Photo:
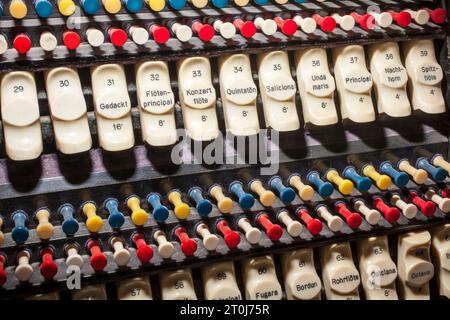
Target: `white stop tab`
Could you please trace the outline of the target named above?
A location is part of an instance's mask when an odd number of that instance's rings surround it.
[[[236,279],[234,265],[232,261],[228,261],[208,265],[202,268],[202,276],[204,287],[205,299],[210,300],[241,300],[242,296],[237,284]]]
[[[432,40],[416,40],[403,43],[403,49],[406,69],[409,76],[409,87],[412,98],[412,105],[414,110],[420,110],[429,114],[437,114],[445,112],[445,103],[441,87],[441,82],[443,78],[443,71],[436,59],[434,44]]]
[[[296,85],[293,79],[290,71],[289,60],[287,53],[282,51],[275,51],[258,55],[257,61],[259,82],[266,125],[278,131],[292,131],[300,129],[300,124],[295,102]]]
[[[224,56],[219,57],[219,73],[220,89],[225,119],[226,128],[233,134],[237,136],[244,136],[253,135],[259,133],[259,123],[256,105],[257,93],[257,88],[253,80],[250,60],[248,55],[244,54],[234,54],[236,55]]]
[[[1,109],[4,131],[6,153],[12,160],[19,161],[33,160],[39,157],[43,150],[43,143],[41,133],[40,116],[36,85],[33,73],[18,71],[5,74],[1,80]]]
[[[134,136],[131,115],[131,104],[128,92],[124,67],[117,64],[107,64],[98,66],[91,68],[91,77],[94,103],[96,114],[98,133],[100,145],[104,150],[113,152],[126,150],[131,148],[134,144]]]
[[[322,126],[334,124],[338,122],[338,117],[334,101],[335,83],[333,76],[329,73],[328,60],[326,50],[322,48],[314,48],[297,51],[295,55],[297,78],[305,123],[311,123],[317,126]]]
[[[242,265],[243,279],[245,290],[246,300],[281,300],[282,296],[282,291],[281,286],[277,278],[273,257],[271,255],[261,256],[262,257],[251,258],[244,261]]]
[[[190,269],[180,269],[174,271],[164,272],[160,274],[160,278],[161,296],[162,300],[197,300],[197,297],[194,288],[192,276]]]
[[[432,237],[432,249],[433,261],[434,261],[439,290],[440,295],[445,297],[450,298],[450,223],[437,226],[431,229]]]
[[[339,95],[342,118],[347,119],[359,123],[367,123],[375,120],[375,115],[372,98],[371,99],[372,77],[366,66],[364,50],[362,46],[358,45],[350,45],[333,49],[334,73],[335,73],[337,90]]]
[[[384,113],[392,117],[403,117],[411,115],[411,106],[407,95],[406,88],[408,77],[406,69],[403,65],[401,60],[399,48],[397,42],[382,42],[384,43],[373,44],[368,47],[368,52],[370,63],[370,68],[373,78],[378,111],[380,114]]]
[[[192,57],[178,61],[177,66],[180,102],[182,108],[184,124],[188,136],[197,141],[207,141],[215,139],[219,134],[218,122],[216,112],[216,93],[212,83],[210,60],[204,57]]]
[[[174,144],[177,140],[174,108],[175,102],[174,94],[171,87],[169,71],[167,62],[157,61],[152,61],[136,65],[135,71],[136,75],[136,79],[137,95],[140,114],[142,137],[145,142],[152,146],[166,146]]]
[[[89,128],[86,104],[78,72],[74,69],[65,67],[61,67],[49,70],[45,74],[46,88],[57,148],[64,154],[74,154],[84,152],[90,149],[92,145],[92,140]]]
[[[117,296],[119,300],[153,300],[149,278],[143,276],[141,277],[136,277],[123,280],[117,283]]]

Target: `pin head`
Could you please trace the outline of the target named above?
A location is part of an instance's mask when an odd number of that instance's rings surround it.
[[[70,236],[75,234],[78,230],[79,229],[79,225],[76,219],[72,218],[69,218],[65,220],[62,225],[62,229],[65,234]]]
[[[165,221],[168,218],[169,214],[169,210],[164,206],[157,206],[153,211],[153,215],[155,220],[159,222]]]

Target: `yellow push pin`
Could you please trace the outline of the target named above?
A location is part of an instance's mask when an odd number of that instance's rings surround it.
[[[166,5],[166,1],[164,0],[146,0],[146,2],[149,7],[152,11],[158,12],[162,11],[165,7]]]
[[[15,19],[23,19],[27,14],[27,7],[23,0],[11,0],[9,7],[9,11],[11,16]]]
[[[233,208],[233,200],[230,198],[225,196],[223,192],[223,189],[218,185],[214,185],[209,191],[210,195],[217,201],[217,206],[220,212],[226,214],[231,212]]]
[[[249,1],[250,0],[234,0],[234,3],[238,6],[242,7],[248,5]]]
[[[174,190],[169,192],[168,196],[168,200],[171,202],[174,207],[174,211],[175,215],[178,219],[183,219],[181,220],[187,219],[190,213],[190,208],[187,204],[182,201],[180,192],[176,190]]]
[[[374,166],[368,164],[363,167],[362,171],[364,175],[372,179],[376,184],[379,189],[383,190],[387,190],[392,183],[392,181],[390,177],[386,175],[378,173],[374,167]]]
[[[272,191],[265,189],[261,181],[256,179],[251,181],[250,180],[249,186],[250,190],[254,192],[259,195],[259,200],[263,205],[267,207],[271,207],[274,203],[276,199],[276,196]]]
[[[292,187],[296,188],[301,199],[305,201],[308,201],[312,199],[314,195],[314,189],[309,185],[307,185],[303,183],[299,174],[293,174],[288,178],[288,182]]]
[[[50,217],[50,212],[46,209],[41,209],[36,212],[35,216],[38,221],[38,224],[36,229],[36,233],[38,237],[42,240],[47,240],[51,238],[53,234],[54,227],[53,226],[49,221]]]
[[[104,7],[105,11],[111,14],[114,14],[118,13],[121,9],[121,1],[119,0],[102,0]]]
[[[73,0],[58,0],[58,8],[60,13],[65,16],[70,16],[74,14],[76,10],[76,6]]]
[[[136,226],[140,226],[144,225],[147,221],[149,216],[147,212],[143,209],[141,208],[140,204],[140,200],[137,196],[133,195],[127,199],[126,203],[129,208],[132,212],[131,215],[131,219]]]
[[[86,226],[89,231],[93,233],[97,233],[98,232],[102,229],[103,225],[103,221],[101,217],[97,215],[96,210],[97,212],[97,208],[95,204],[91,202],[86,202],[82,207],[82,211],[83,213],[86,217],[87,218],[86,222]]]
[[[199,9],[203,8],[208,4],[208,0],[188,0],[194,7]]]
[[[3,220],[1,216],[0,217],[0,247],[3,244],[4,240],[4,235],[2,231],[1,230],[1,229],[3,225]]]
[[[347,179],[343,179],[335,169],[330,169],[326,172],[325,176],[327,180],[335,184],[338,188],[339,192],[343,194],[344,195],[348,195],[352,193],[354,187],[353,182]]]

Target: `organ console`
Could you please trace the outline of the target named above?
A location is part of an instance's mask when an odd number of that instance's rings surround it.
[[[0,300],[448,300],[450,296],[450,131],[448,115],[450,81],[448,49],[447,2],[436,0],[369,1],[289,0],[132,0],[0,0]]]

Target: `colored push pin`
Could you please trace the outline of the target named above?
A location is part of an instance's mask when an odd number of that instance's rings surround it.
[[[15,269],[15,276],[19,281],[24,282],[28,282],[31,278],[33,274],[33,269],[31,265],[30,264],[30,260],[31,256],[30,251],[25,249],[26,250],[21,250],[17,255],[17,265]]]
[[[0,2],[0,18],[3,14],[3,4],[4,3]]]
[[[131,258],[131,254],[130,253],[124,246],[123,239],[119,237],[113,237],[110,242],[113,249],[113,257],[115,262],[119,267],[123,267],[127,265]]]
[[[122,0],[125,7],[130,13],[136,13],[140,11],[142,9],[143,5],[143,1],[141,0]]]
[[[326,198],[330,196],[333,193],[334,189],[332,184],[328,182],[323,181],[320,177],[319,173],[316,171],[311,171],[307,174],[306,178],[307,182],[315,187],[317,191],[321,197]]]
[[[271,207],[274,203],[276,199],[275,195],[272,191],[265,189],[261,181],[257,179],[255,179],[249,182],[249,189],[254,192],[259,196],[259,200],[261,204],[267,207]]]
[[[202,238],[202,242],[205,248],[209,251],[215,251],[220,241],[219,237],[216,235],[211,233],[209,229],[205,223],[200,223],[195,228],[198,235]]]
[[[152,212],[154,219],[158,222],[162,222],[166,220],[169,216],[169,209],[161,203],[161,196],[157,193],[150,193],[147,197],[147,201],[149,205],[153,208],[153,212]],[[189,211],[189,206],[188,209]]]
[[[354,212],[351,212],[343,201],[339,201],[335,202],[335,209],[340,215],[344,217],[349,227],[353,229],[357,229],[361,224],[363,220],[359,214]]]
[[[369,208],[362,199],[357,199],[353,201],[353,206],[356,211],[360,213],[364,216],[366,221],[371,225],[375,225],[379,223],[381,216],[380,212],[374,209]]]
[[[19,211],[15,211],[12,215],[12,218],[14,226],[11,233],[12,239],[18,244],[23,244],[28,239],[29,235],[29,231],[27,227],[26,228],[26,224],[28,220],[28,216],[24,211],[20,210],[17,210]]]
[[[90,259],[90,263],[93,269],[98,272],[103,271],[107,264],[107,258],[105,255],[102,251],[100,242],[90,239],[87,243],[87,247],[90,252],[91,256]]]
[[[275,176],[270,179],[268,183],[271,188],[276,190],[278,193],[278,195],[283,203],[288,204],[289,204],[294,200],[296,195],[295,191],[291,188],[284,185],[280,177],[279,176]]]
[[[320,27],[322,30],[328,33],[332,32],[336,27],[336,22],[334,18],[330,16],[323,17],[318,14],[314,14],[312,17]]]
[[[441,189],[440,188],[440,192],[441,196],[448,198],[450,198],[450,189],[449,187],[445,187]]]
[[[33,3],[36,13],[40,18],[48,18],[52,12],[53,8],[53,7],[52,3],[48,0],[34,0]]]
[[[102,0],[103,5],[106,12],[110,14],[114,14],[118,13],[121,9],[121,0]]]
[[[400,170],[405,172],[410,175],[415,183],[420,184],[424,184],[428,178],[428,172],[423,169],[418,169],[411,165],[407,159],[402,159],[397,162],[397,166]]]
[[[233,0],[235,5],[236,5],[240,7],[242,7],[247,6],[250,1],[251,0]]]
[[[169,192],[167,197],[174,207],[174,211],[175,215],[178,219],[183,219],[181,220],[187,219],[190,213],[190,208],[187,204],[182,201],[180,192],[178,190],[174,190]]]
[[[411,22],[412,18],[410,14],[406,11],[396,12],[392,11],[388,11],[388,13],[390,13],[393,19],[399,26],[403,27],[407,27]]]
[[[425,9],[427,10],[432,21],[433,22],[437,24],[442,24],[446,21],[447,15],[447,13],[445,9],[441,8],[438,8],[434,9]]]
[[[77,266],[78,268],[82,268],[84,261],[78,251],[79,247],[77,243],[74,242],[66,244],[64,248],[64,251],[66,255],[66,266],[68,267],[73,266]]]
[[[7,279],[7,274],[5,270],[4,271],[7,260],[6,257],[3,253],[0,253],[0,287],[4,285],[6,283]]]
[[[76,50],[79,46],[81,42],[81,38],[80,37],[76,32],[71,30],[68,30],[63,33],[63,42],[67,49],[72,50]]]
[[[352,181],[348,179],[344,179],[341,177],[336,169],[331,168],[326,171],[325,175],[324,175],[327,180],[335,184],[338,188],[339,192],[343,194],[344,195],[348,195],[352,193],[354,185],[353,185]]]
[[[165,27],[156,24],[152,24],[149,29],[151,35],[155,42],[160,45],[168,42],[170,38],[170,34],[169,30]]]
[[[118,208],[119,204],[118,200],[113,198],[110,198],[105,200],[104,204],[104,208],[108,211],[109,215],[108,220],[109,225],[114,229],[118,229],[124,224],[125,220],[124,214],[120,212]]]
[[[255,201],[254,197],[250,194],[246,193],[243,189],[243,185],[242,183],[238,181],[233,181],[229,186],[229,192],[237,197],[239,205],[242,209],[247,210],[251,209],[255,203]]]
[[[355,22],[359,24],[361,28],[362,28],[365,30],[370,30],[374,28],[375,26],[375,18],[370,14],[365,14],[361,15],[356,12],[353,12],[349,15],[354,18]]]
[[[166,1],[164,0],[145,0],[145,2],[149,7],[152,11],[156,12],[160,12],[161,11],[165,8],[166,4]]]
[[[189,2],[196,8],[201,9],[205,7],[208,3],[208,0],[188,0],[188,2]]]
[[[302,31],[307,34],[313,33],[317,28],[317,24],[315,20],[313,18],[309,17],[304,18],[298,15],[294,17],[294,20]]]
[[[79,227],[79,225],[78,221],[74,218],[75,209],[74,208],[71,204],[64,204],[64,205],[60,207],[58,211],[59,213],[63,218],[62,229],[64,233],[68,236],[72,236],[78,231]]]
[[[203,192],[201,188],[199,187],[192,187],[188,192],[189,196],[196,202],[196,209],[198,213],[201,217],[207,217],[211,212],[213,208],[211,202],[203,197]]]
[[[270,240],[274,241],[278,241],[281,237],[283,233],[283,229],[277,224],[272,223],[269,218],[269,216],[265,213],[261,213],[257,215],[256,220],[259,224],[263,226]]]
[[[434,214],[437,208],[435,203],[431,201],[428,201],[423,199],[419,196],[417,191],[413,190],[409,190],[408,193],[409,197],[413,203],[417,206],[424,215],[428,217],[432,217]]]
[[[367,164],[362,166],[362,173],[367,177],[371,178],[375,183],[377,187],[381,190],[387,190],[392,183],[392,181],[390,177],[384,174],[382,174],[378,173],[374,166],[370,164]]]
[[[261,239],[262,235],[261,231],[257,228],[251,225],[251,224],[248,218],[244,217],[240,217],[239,219],[238,217],[238,225],[241,230],[245,233],[245,237],[248,242],[252,244],[258,244]]]
[[[191,26],[192,29],[195,34],[197,34],[200,39],[205,42],[208,42],[212,40],[214,36],[215,32],[214,28],[212,26],[208,24],[204,24],[199,21],[194,21]]]
[[[37,227],[36,228],[36,233],[38,237],[42,240],[47,240],[51,238],[53,234],[53,229],[54,231],[53,225],[49,222],[50,216],[50,212],[45,208],[41,209],[39,209],[35,214],[35,218],[37,219],[38,223]]]
[[[426,199],[427,199],[434,202],[439,208],[443,213],[449,213],[450,211],[450,199],[441,197],[436,191],[435,189],[431,188],[427,188],[424,194]]]
[[[284,209],[281,209],[277,214],[277,219],[286,226],[286,229],[289,235],[293,237],[299,237],[303,229],[303,225],[298,221],[292,219],[290,216],[288,211]]]
[[[400,213],[398,209],[393,207],[391,207],[384,202],[382,198],[378,196],[374,196],[373,199],[373,203],[376,209],[378,209],[383,215],[388,222],[392,223],[397,222],[400,217]]]
[[[261,30],[262,33],[268,36],[271,36],[275,34],[278,28],[278,26],[276,22],[272,19],[265,19],[261,17],[257,17],[256,19],[255,17],[254,23],[258,30]]]
[[[416,11],[409,9],[404,10],[407,11],[411,16],[415,23],[416,23],[419,25],[424,25],[428,23],[430,19],[430,15],[428,10],[426,9],[420,9]]]
[[[59,12],[64,16],[70,16],[74,14],[76,10],[76,6],[73,0],[57,0],[58,8]]]
[[[154,232],[153,237],[156,242],[157,242],[158,246],[158,252],[161,257],[165,259],[167,259],[171,257],[174,253],[175,252],[175,248],[173,244],[167,240],[166,234],[161,230],[158,230]]]
[[[15,19],[23,19],[27,14],[27,7],[24,1],[22,0],[11,0],[9,4],[9,12],[11,16]]]
[[[290,19],[284,19],[280,17],[275,17],[274,20],[281,31],[281,32],[287,36],[291,36],[295,34],[297,30],[298,27],[294,20]]]
[[[50,280],[54,278],[58,271],[58,265],[55,263],[54,258],[54,252],[53,248],[49,247],[46,247],[41,250],[40,254],[42,261],[42,262],[39,268],[41,274],[45,279]]]
[[[343,226],[344,222],[343,221],[340,217],[333,215],[329,210],[326,205],[322,204],[323,205],[318,205],[316,208],[316,212],[319,217],[326,221],[328,228],[333,232],[337,232],[341,230]]]
[[[16,35],[13,41],[13,46],[18,53],[22,54],[26,54],[31,49],[32,45],[32,43],[28,35],[24,34],[25,33],[21,33],[17,35]]]
[[[349,31],[353,29],[355,25],[355,18],[350,15],[344,15],[342,16],[336,13],[331,16],[336,20],[336,22],[342,30],[347,31]]]
[[[343,171],[343,177],[349,179],[353,182],[354,182],[356,187],[359,191],[364,192],[368,191],[371,187],[372,186],[372,182],[369,178],[360,176],[357,172],[354,166],[347,166]]]
[[[450,163],[447,161],[445,159],[441,154],[436,154],[432,156],[430,160],[433,165],[437,167],[439,167],[447,171],[448,174],[450,174]]]
[[[188,42],[192,37],[192,29],[187,26],[176,22],[171,25],[171,30],[178,40],[182,42]]]
[[[168,0],[168,2],[171,8],[173,8],[175,10],[180,10],[186,6],[186,0]]]
[[[103,225],[103,219],[98,215],[97,214],[97,208],[94,202],[87,202],[82,205],[82,206],[81,210],[86,218],[86,226],[89,231],[93,233],[97,233],[98,232],[102,229]]]
[[[137,256],[139,260],[142,264],[146,264],[147,263],[152,259],[153,255],[153,249],[146,243],[145,238],[143,234],[137,232],[132,235],[131,239],[135,245],[137,249]]]
[[[295,213],[299,219],[303,221],[306,225],[308,231],[314,236],[319,234],[322,230],[323,226],[322,222],[318,219],[312,217],[309,213],[306,207],[302,206],[298,207]]]
[[[238,18],[233,21],[233,24],[236,28],[240,32],[242,36],[248,39],[253,37],[256,33],[257,29],[254,23],[250,21],[243,21],[242,19]]]
[[[4,234],[1,230],[3,225],[3,219],[1,215],[0,218],[0,247],[3,244],[4,240]]]
[[[231,229],[227,221],[223,219],[220,219],[220,220],[216,222],[216,228],[220,234],[222,234],[225,244],[231,249],[235,248],[239,245],[240,241],[240,234],[235,231]]]
[[[295,188],[298,192],[299,197],[304,201],[308,201],[312,199],[314,195],[314,189],[309,185],[304,184],[301,179],[300,175],[298,173],[294,173],[289,176],[287,180],[288,184]]]
[[[127,41],[128,38],[126,32],[122,29],[114,27],[110,27],[107,32],[111,42],[115,47],[120,47],[124,46]]]
[[[267,5],[269,2],[269,0],[254,0],[254,2],[255,4],[260,6]]]
[[[221,20],[215,20],[213,23],[213,27],[215,31],[219,33],[224,39],[231,39],[236,33],[236,27],[230,22],[225,22]]]
[[[148,214],[145,210],[141,208],[140,203],[140,199],[135,195],[131,195],[133,196],[128,197],[126,201],[126,204],[131,211],[132,211],[131,215],[131,219],[133,223],[137,226],[142,226],[147,222],[148,218]]]
[[[407,218],[410,219],[416,217],[418,211],[417,207],[413,204],[409,203],[407,203],[401,199],[400,195],[396,193],[394,193],[390,196],[389,200],[391,204],[401,210],[403,215]]]
[[[100,0],[80,0],[80,3],[83,9],[86,14],[91,15],[95,14],[100,8],[101,7]]]
[[[197,249],[197,245],[195,240],[191,239],[187,233],[186,229],[183,227],[178,227],[174,229],[174,234],[179,241],[181,245],[181,249],[183,253],[187,256],[191,256],[195,253]]]
[[[211,2],[214,7],[221,9],[221,8],[225,8],[228,4],[228,0],[212,0]]]
[[[403,187],[407,185],[409,181],[409,177],[406,173],[397,171],[389,161],[385,161],[381,163],[379,167],[380,173],[385,174],[391,177],[396,185],[400,187]]]
[[[145,28],[137,26],[131,26],[128,31],[134,43],[138,45],[144,45],[149,39],[149,33]]]
[[[218,185],[214,185],[209,189],[209,193],[211,197],[212,197],[216,200],[219,211],[224,214],[227,214],[231,212],[233,208],[233,200],[230,198],[224,195],[222,187]]]
[[[425,170],[431,177],[434,180],[438,182],[444,181],[448,173],[443,169],[439,167],[440,168],[438,168],[429,163],[427,159],[423,157],[421,157],[417,159],[416,166],[417,168]]]

